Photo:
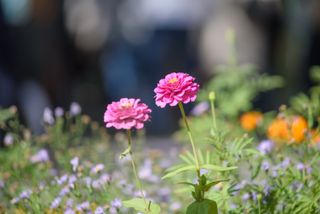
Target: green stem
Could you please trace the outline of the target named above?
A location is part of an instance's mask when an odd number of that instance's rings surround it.
[[[131,130],[129,129],[128,128],[127,132],[129,148],[130,148],[130,152],[129,152],[131,157],[130,159],[136,181],[136,182],[138,185],[138,187],[142,197],[145,204],[146,210],[149,211],[150,211],[150,210],[147,203],[142,189],[142,185],[138,176],[135,163],[133,157],[132,151],[131,148],[132,148],[131,146],[132,142],[131,135]]]
[[[197,153],[194,142],[192,134],[187,120],[184,108],[182,103],[180,101],[178,104],[185,124],[187,129],[188,134],[190,142],[191,142],[193,153],[195,161],[196,169],[199,180],[200,178],[200,167],[198,159]]]
[[[217,127],[216,121],[215,108],[214,103],[215,97],[214,92],[210,92],[209,97],[211,109],[212,120],[214,131],[216,131]]]

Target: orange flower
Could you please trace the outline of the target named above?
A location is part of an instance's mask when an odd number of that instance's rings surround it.
[[[240,119],[240,123],[242,128],[247,131],[251,131],[257,128],[257,127],[262,120],[263,119],[262,114],[262,113],[255,111],[251,111],[253,112],[248,112],[241,115]]]
[[[313,146],[317,144],[320,144],[320,133],[316,130],[311,130],[310,133],[311,137],[310,141],[311,139],[311,145],[313,145]]]
[[[291,137],[288,123],[284,118],[277,118],[269,125],[267,133],[269,139],[271,139],[275,141],[289,141]]]
[[[307,122],[303,117],[299,116],[294,116],[291,121],[284,118],[279,118],[279,117],[276,119],[269,125],[268,129],[267,134],[269,138],[275,141],[286,142],[290,143],[291,142],[301,143],[305,138],[305,136],[307,129]]]
[[[297,116],[293,118],[293,120],[291,128],[292,138],[293,138],[295,142],[301,143],[304,140],[308,125],[306,120],[302,117],[301,116]]]

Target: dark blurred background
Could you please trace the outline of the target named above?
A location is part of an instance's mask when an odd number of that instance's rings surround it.
[[[228,0],[53,0],[1,0],[0,9],[0,106],[5,107],[17,104],[24,122],[36,133],[41,133],[42,110],[48,106],[53,108],[59,106],[68,109],[71,102],[76,100],[81,106],[83,111],[102,123],[103,114],[106,104],[122,97],[139,97],[153,109],[153,122],[147,126],[151,134],[169,134],[177,127],[177,114],[168,108],[160,109],[155,106],[153,99],[156,83],[168,72],[181,70],[196,76],[199,83],[204,83],[213,74],[215,65],[228,62],[228,46],[225,40],[226,29],[232,28],[236,31],[239,63],[251,63],[257,65],[261,72],[282,75],[286,82],[286,87],[275,94],[273,99],[261,104],[265,109],[275,108],[281,103],[287,103],[287,97],[307,88],[310,84],[308,73],[309,67],[320,63],[320,0]]]

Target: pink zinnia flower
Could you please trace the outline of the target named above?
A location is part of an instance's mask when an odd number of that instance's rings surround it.
[[[186,103],[195,101],[199,88],[199,84],[194,82],[195,78],[185,73],[180,72],[176,73],[174,72],[165,76],[165,78],[160,80],[156,87],[154,91],[156,93],[155,98],[157,106],[164,108],[168,104],[171,106],[176,106],[179,102]]]
[[[117,102],[113,102],[107,106],[104,116],[104,120],[107,128],[112,127],[119,129],[129,129],[133,128],[140,129],[144,127],[144,122],[150,119],[150,115],[151,111],[147,105],[143,103],[140,103],[140,99],[133,99],[123,98]]]

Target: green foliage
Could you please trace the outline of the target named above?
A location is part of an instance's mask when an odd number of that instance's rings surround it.
[[[137,211],[140,211],[147,214],[159,214],[161,210],[159,205],[156,204],[149,201],[149,205],[148,206],[149,210],[146,210],[145,207],[146,207],[145,204],[146,203],[143,199],[139,198],[135,198],[125,201],[123,201],[123,205],[128,208],[133,208]]]
[[[203,101],[207,100],[208,95],[210,91],[214,91],[216,94],[216,98],[217,108],[222,116],[231,117],[237,117],[240,113],[252,109],[252,102],[257,95],[261,92],[269,91],[270,90],[281,87],[283,84],[282,79],[278,76],[270,76],[263,74],[258,73],[254,67],[248,65],[233,67],[235,66],[221,66],[216,69],[217,74],[211,79],[204,89],[200,92],[199,97],[199,101]]]
[[[216,202],[213,201],[208,199],[206,199],[202,201],[196,201],[189,205],[187,209],[187,214],[218,214],[218,211]]]

